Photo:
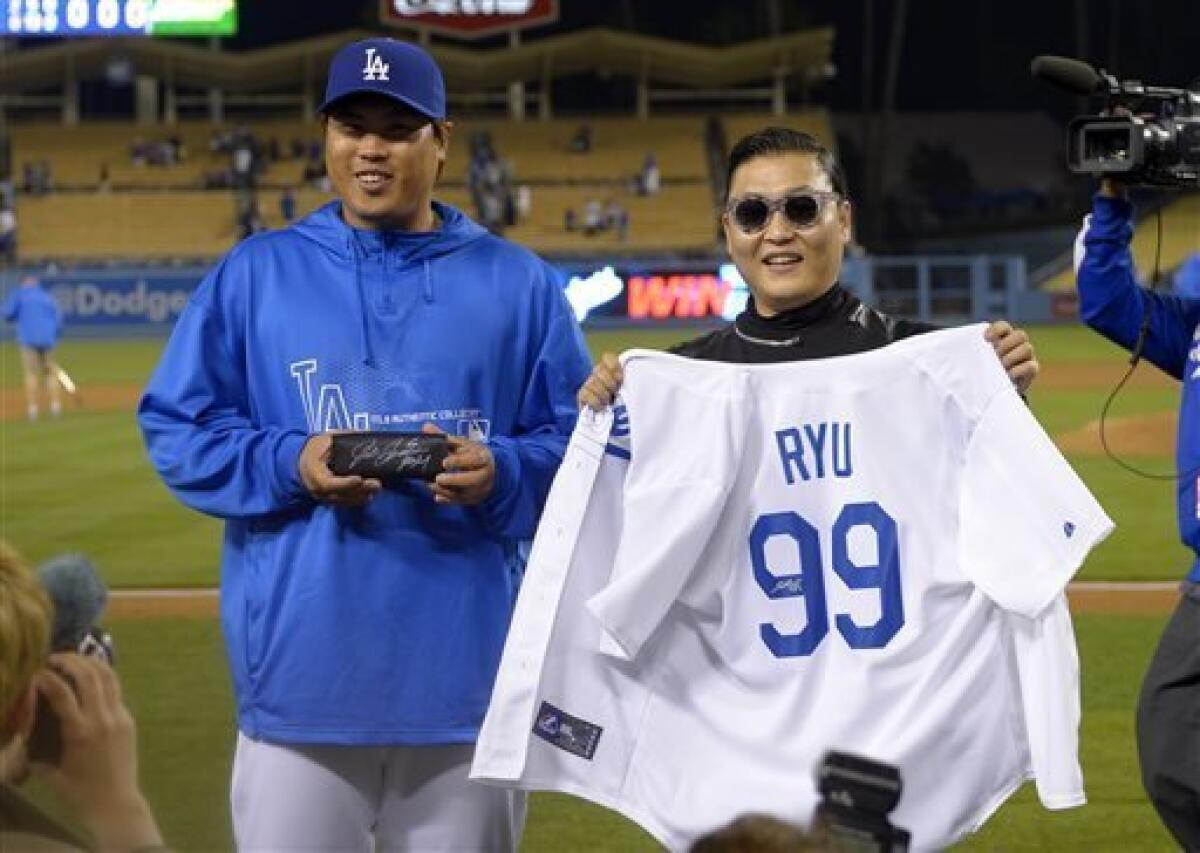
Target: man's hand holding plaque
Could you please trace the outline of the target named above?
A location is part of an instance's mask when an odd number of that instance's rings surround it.
[[[460,437],[447,435],[432,424],[425,424],[422,431],[427,435],[445,437],[450,451],[443,463],[444,472],[436,476],[430,487],[438,504],[474,505],[483,502],[491,493],[495,480],[495,462],[493,454],[485,444]]]

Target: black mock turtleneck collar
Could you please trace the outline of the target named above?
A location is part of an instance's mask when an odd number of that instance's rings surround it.
[[[763,317],[757,311],[751,296],[744,311],[736,317],[735,323],[738,329],[745,334],[755,338],[770,340],[785,340],[793,338],[815,325],[827,320],[843,308],[850,295],[836,282],[831,289],[815,300],[802,306],[782,312],[771,317]]]

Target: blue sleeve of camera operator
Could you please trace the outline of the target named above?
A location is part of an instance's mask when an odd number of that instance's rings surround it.
[[[1137,285],[1130,246],[1133,234],[1133,205],[1126,200],[1096,195],[1092,213],[1083,235],[1083,255],[1077,270],[1077,283],[1080,299],[1080,315],[1086,324],[1112,341],[1129,350],[1135,347],[1145,313],[1149,312],[1149,328],[1143,354],[1146,359],[1177,379],[1181,379],[1200,317],[1200,300],[1149,291]]]

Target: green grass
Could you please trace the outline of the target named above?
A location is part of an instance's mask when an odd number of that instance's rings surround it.
[[[38,561],[63,550],[82,551],[93,558],[115,586],[215,584],[221,527],[219,522],[194,513],[175,500],[156,477],[145,456],[133,412],[84,413],[31,425],[23,421],[0,423],[0,535],[15,543],[30,560]]]
[[[81,387],[89,383],[112,384],[144,384],[158,357],[164,343],[163,339],[139,339],[110,341],[90,340],[65,340],[56,352],[57,359]],[[21,365],[15,346],[10,342],[0,346],[0,381],[4,386],[19,387],[21,383]]]
[[[1044,365],[1059,362],[1125,362],[1128,358],[1128,353],[1082,325],[1063,325],[1059,326],[1031,327],[1027,329],[1036,348],[1038,357]]]
[[[143,784],[170,843],[181,851],[231,850],[228,810],[228,785],[234,739],[233,707],[217,622],[204,619],[131,619],[112,623],[125,691],[139,724]],[[1134,748],[1133,715],[1139,681],[1165,618],[1084,614],[1076,618],[1083,675],[1082,760],[1090,805],[1065,812],[1044,811],[1028,784],[1005,805],[963,849],[1016,851],[1171,850],[1171,845],[1141,791]],[[535,794],[532,799],[523,847],[529,853],[568,851],[649,851],[658,849],[647,834],[617,814],[566,795]]]
[[[221,524],[184,508],[164,489],[146,460],[133,413],[84,413],[34,425],[20,421],[0,422],[0,533],[35,561],[65,550],[82,550],[94,557],[113,586],[174,586],[216,583]],[[1118,532],[1092,556],[1080,576],[1086,579],[1177,579],[1189,561],[1174,532],[1172,484],[1135,478],[1104,457],[1073,455],[1071,460],[1118,525]],[[86,393],[87,384],[144,384],[163,342],[136,340],[115,342],[75,341],[63,345],[60,355]],[[1122,352],[1085,329],[1050,327],[1031,330],[1042,364],[1077,362],[1120,363]],[[1030,399],[1035,413],[1051,434],[1082,427],[1097,418],[1107,392],[1100,390],[1039,390],[1036,385]],[[659,349],[697,334],[689,329],[615,330],[589,333],[593,354],[639,346]],[[1122,392],[1109,417],[1174,411],[1178,393],[1170,388],[1138,388]],[[20,384],[15,348],[11,344],[0,347],[0,381],[12,389]],[[1171,447],[1156,455],[1132,460],[1154,471],[1171,471]]]

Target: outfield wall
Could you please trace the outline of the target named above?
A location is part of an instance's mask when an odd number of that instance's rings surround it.
[[[1048,294],[1029,290],[1024,259],[1015,255],[926,256],[848,257],[843,270],[843,282],[867,302],[893,314],[949,324],[1005,317],[1024,324],[1074,318],[1074,311],[1064,309]],[[744,308],[748,290],[736,268],[724,258],[697,259],[598,258],[551,261],[562,273],[566,292],[579,320],[590,327],[718,324],[731,319]],[[45,271],[32,270],[60,303],[68,337],[121,337],[166,335],[207,271],[206,267],[118,266]],[[0,274],[0,283],[6,291],[18,283],[23,271],[11,270]]]

